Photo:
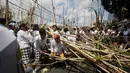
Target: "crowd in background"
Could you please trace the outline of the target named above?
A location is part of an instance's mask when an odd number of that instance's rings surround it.
[[[24,67],[29,67],[27,66],[31,63],[35,64],[40,62],[41,58],[41,56],[49,55],[52,56],[57,56],[64,57],[66,56],[68,51],[66,47],[60,39],[62,37],[66,38],[67,40],[75,43],[75,42],[79,40],[80,36],[82,36],[82,34],[90,35],[94,36],[95,35],[99,35],[103,37],[101,38],[105,38],[109,36],[109,38],[113,39],[114,37],[114,42],[116,42],[117,44],[118,39],[115,39],[122,34],[121,33],[119,30],[118,32],[114,30],[110,29],[101,29],[94,27],[90,28],[86,30],[85,30],[82,28],[74,28],[70,29],[67,27],[64,28],[56,25],[46,26],[48,27],[37,25],[39,24],[33,24],[32,23],[31,28],[27,27],[27,24],[23,23],[20,24],[19,27],[16,28],[15,25],[15,23],[10,23],[8,27],[10,32],[14,34],[17,38],[17,42],[18,41],[22,56],[22,60]],[[127,31],[123,31],[123,41],[121,41],[121,45],[123,42],[128,43],[129,29],[125,30]]]

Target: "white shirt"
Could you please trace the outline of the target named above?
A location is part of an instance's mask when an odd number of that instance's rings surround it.
[[[33,36],[36,37],[40,35],[39,32],[40,31],[33,31]]]
[[[84,34],[86,33],[82,30],[78,33],[83,34]]]
[[[97,34],[98,32],[98,30],[96,30],[95,29],[94,34]]]
[[[67,32],[63,32],[63,36],[67,37],[71,34],[70,33],[68,30]]]
[[[56,30],[57,31],[53,31],[53,35],[56,34],[60,35],[60,33]]]
[[[46,49],[45,46],[47,42],[47,38],[46,37],[43,41],[40,36],[36,36],[36,41],[34,43],[34,47],[39,50],[42,51]]]
[[[56,34],[60,35],[60,33],[56,30],[57,31],[52,30],[50,31],[52,35]]]
[[[69,34],[70,36],[70,32],[68,30],[65,34],[65,31],[63,34],[68,36]]]
[[[36,41],[38,36],[40,36],[40,35],[39,31],[33,31],[33,42],[35,42]]]
[[[30,45],[30,42],[31,36],[28,31],[19,30],[17,34],[17,40],[20,46],[20,49],[30,47],[29,43]]]
[[[68,36],[68,40],[74,42],[76,42],[76,38],[74,37]]]
[[[90,33],[90,34],[94,35],[92,34],[95,34],[95,32],[91,30]]]
[[[75,35],[79,33],[78,32],[77,30],[75,31],[74,32]]]
[[[57,42],[53,39],[51,42],[51,52],[56,52],[58,55],[64,52],[65,52],[65,46],[64,48],[63,43],[59,42],[61,43],[55,43]]]
[[[9,33],[10,32],[15,35],[14,31],[11,29],[9,29]]]

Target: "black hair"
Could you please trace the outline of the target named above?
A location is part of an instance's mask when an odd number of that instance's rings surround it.
[[[0,24],[1,24],[5,25],[6,23],[6,19],[4,18],[0,18]]]
[[[76,30],[76,28],[73,28],[73,30]]]
[[[57,25],[54,25],[52,27],[54,28],[55,26],[57,30]]]
[[[64,28],[64,32],[70,31],[68,29],[68,28]]]
[[[20,24],[19,29],[21,29],[21,27],[26,27],[27,30],[27,28],[26,23],[21,23],[21,26]]]
[[[41,34],[46,35],[46,30],[44,28],[40,28],[39,31],[40,34],[43,35]]]
[[[33,26],[33,30],[39,30],[39,28],[38,24],[34,24]]]
[[[11,29],[13,28],[13,25],[8,25],[8,28]]]

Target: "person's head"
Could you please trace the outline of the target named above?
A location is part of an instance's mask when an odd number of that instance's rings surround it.
[[[76,28],[73,28],[74,31],[76,31]]]
[[[46,35],[46,31],[43,27],[39,29],[39,33],[41,37],[41,39],[45,39]]]
[[[55,32],[57,30],[57,26],[55,25],[52,26],[52,27]]]
[[[22,23],[19,27],[20,29],[26,31],[27,29],[27,27],[25,23]]]
[[[8,26],[8,28],[14,30],[15,28],[15,23],[10,23]]]
[[[14,30],[14,25],[9,25],[8,28]]]
[[[33,27],[34,32],[35,30],[39,30],[39,28],[38,24],[34,24]]]
[[[53,36],[53,37],[56,42],[56,43],[60,43],[60,35],[56,34],[54,35]]]
[[[70,31],[68,29],[68,28],[64,28],[64,32]]]

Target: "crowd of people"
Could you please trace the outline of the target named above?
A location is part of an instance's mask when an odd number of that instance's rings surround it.
[[[61,57],[65,57],[66,56],[68,51],[66,47],[60,39],[62,37],[66,38],[69,41],[74,42],[78,41],[78,40],[82,34],[90,33],[88,34],[93,35],[98,35],[103,36],[104,39],[107,36],[112,37],[110,38],[116,37],[120,35],[120,32],[117,32],[111,29],[105,29],[101,30],[98,28],[94,28],[96,27],[91,28],[86,31],[84,29],[80,28],[74,28],[71,30],[67,27],[63,28],[63,27],[61,28],[56,25],[48,26],[47,27],[38,25],[39,24],[33,24],[30,29],[29,27],[28,29],[27,24],[23,23],[22,22],[16,32],[15,24],[14,23],[10,23],[9,26],[9,31],[14,34],[17,38],[17,40],[19,44],[22,56],[22,60],[24,67],[28,67],[31,63],[36,64],[36,63],[40,63],[41,59],[42,56],[47,55],[51,56],[52,57],[57,56]],[[124,32],[124,37],[126,42],[128,42],[128,36],[129,30],[125,31]]]
[[[53,57],[58,56],[62,58],[66,56],[68,51],[66,47],[65,47],[63,43],[60,39],[62,37],[67,38],[69,41],[76,42],[78,38],[77,34],[79,33],[76,31],[75,30],[77,29],[73,29],[74,32],[70,32],[68,28],[61,29],[61,28],[55,25],[49,26],[46,28],[45,26],[41,26],[37,24],[34,24],[30,27],[32,28],[28,28],[27,24],[25,23],[21,23],[18,28],[15,28],[15,23],[10,23],[8,27],[10,32],[14,34],[17,38],[18,43],[20,48],[22,59],[22,61],[24,68],[28,68],[32,63],[34,65],[41,62],[41,57],[45,56],[46,55]]]
[[[90,29],[89,32],[91,35],[96,35],[98,37],[102,37],[100,38],[104,40],[105,39],[106,40],[107,39],[106,43],[109,45],[112,44],[115,46],[119,47],[118,48],[123,45],[126,46],[127,45],[126,49],[130,47],[130,42],[129,44],[130,38],[129,40],[130,32],[130,28],[129,30],[130,27],[126,27],[121,29],[116,28],[118,29],[111,29],[113,28],[109,29],[111,28],[106,29],[108,28],[101,29],[94,27]],[[110,42],[112,43],[109,43]]]

